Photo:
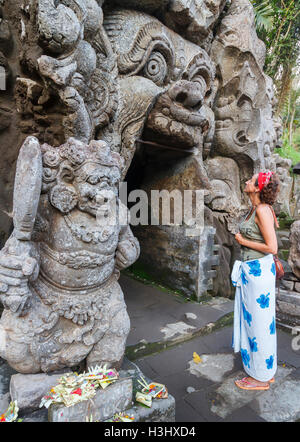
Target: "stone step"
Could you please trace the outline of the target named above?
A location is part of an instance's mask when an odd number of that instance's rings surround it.
[[[201,326],[194,326],[182,321],[168,324],[160,330],[166,335],[163,339],[148,342],[147,340],[143,339],[136,344],[126,346],[126,356],[131,360],[135,360],[161,351],[174,346],[191,340],[197,337],[206,335],[226,325],[232,325],[233,321],[233,311],[230,312],[221,316],[214,322],[208,322]],[[195,320],[190,320],[189,323],[195,323]]]
[[[289,280],[297,282],[298,281],[300,282],[298,278],[291,272],[286,272],[284,276],[285,281],[286,280]]]
[[[10,395],[12,401],[17,401],[20,412],[25,411],[38,410],[42,397],[48,393],[52,387],[56,385],[60,377],[71,370],[56,374],[47,374],[43,373],[35,374],[15,374],[11,376],[10,385]]]
[[[151,409],[140,404],[135,401],[136,392],[141,390],[142,388],[138,381],[144,378],[148,384],[155,381],[144,374],[136,364],[130,361],[125,356],[120,372],[119,370],[120,380],[109,386],[104,390],[98,390],[95,397],[88,401],[84,401],[71,407],[65,407],[61,405],[52,405],[48,410],[44,408],[28,413],[31,409],[23,410],[21,416],[24,422],[85,422],[88,420],[95,422],[111,419],[115,413],[124,412],[133,418],[133,422],[175,422],[175,400],[173,396],[169,394],[167,399],[153,399]]]
[[[90,400],[83,401],[69,407],[63,405],[53,404],[49,407],[48,420],[50,422],[85,422],[90,418],[94,421],[103,421],[109,419],[116,413],[123,412],[132,406],[132,379],[129,378],[120,379],[104,389],[98,389],[94,397]]]

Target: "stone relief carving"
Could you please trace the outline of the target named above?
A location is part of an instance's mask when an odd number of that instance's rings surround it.
[[[291,216],[291,211],[290,204],[292,197],[293,183],[293,179],[289,172],[293,162],[289,159],[280,157],[279,154],[273,153],[271,157],[275,164],[272,169],[273,170],[275,169],[278,176],[280,180],[280,190],[275,204],[274,205],[275,209],[277,207],[279,213],[281,211],[290,216]]]
[[[213,129],[214,117],[206,96],[211,91],[214,75],[214,67],[205,51],[180,37],[152,16],[135,11],[118,9],[106,10],[104,21],[104,26],[113,48],[117,55],[118,70],[122,79],[119,83],[120,91],[120,101],[113,131],[120,134],[121,149],[120,153],[126,159],[126,168],[124,173],[128,170],[136,148],[137,140],[144,134],[149,142],[159,139],[162,144],[169,144],[178,146],[183,149],[194,148],[201,148],[199,158],[202,162],[203,132],[207,133]]]
[[[291,248],[290,246],[290,251],[288,259],[288,262],[295,276],[299,279],[300,279],[300,220],[297,220],[292,224],[290,232],[290,237],[289,237]]]
[[[190,1],[182,0],[176,0],[171,2],[165,14],[165,19],[166,25],[187,39],[197,44],[205,49],[209,49],[213,38],[213,28],[221,13],[225,5],[226,1],[222,0],[203,0],[199,1],[195,0]]]
[[[120,270],[132,264],[139,256],[139,244],[127,223],[120,224],[119,219],[126,219],[127,210],[118,199],[118,185],[123,161],[119,154],[111,151],[104,141],[91,141],[88,145],[70,137],[65,144],[55,148],[46,144],[40,145],[36,137],[28,137],[20,152],[17,169],[14,197],[14,231],[0,253],[0,296],[5,309],[0,322],[0,355],[17,371],[27,373],[46,372],[73,366],[85,359],[88,366],[106,362],[113,366],[118,366],[122,360],[130,324],[122,291],[117,281]],[[122,211],[111,226],[104,217],[112,215],[111,201],[117,201],[117,214]],[[99,223],[99,212],[105,222]]]
[[[53,56],[43,55],[37,60],[39,71],[45,81],[50,83],[51,87],[57,90],[60,98],[67,110],[67,114],[63,120],[66,136],[73,136],[85,142],[89,142],[95,136],[96,130],[108,123],[114,114],[117,106],[116,73],[115,58],[112,53],[110,45],[103,31],[103,15],[102,10],[95,0],[62,2],[57,7],[54,0],[39,0],[37,5],[38,11],[37,22],[40,45]]]
[[[256,36],[253,8],[249,0],[235,0],[228,8],[223,0],[105,0],[16,0],[14,8],[5,0],[0,11],[7,25],[0,23],[0,48],[12,73],[10,90],[5,92],[5,107],[10,113],[6,123],[14,122],[14,131],[5,127],[0,134],[1,151],[13,165],[19,148],[27,135],[34,135],[42,143],[59,148],[71,137],[88,146],[92,140],[103,140],[124,159],[120,172],[121,181],[133,176],[133,185],[137,186],[137,175],[140,179],[139,187],[148,191],[154,188],[205,189],[206,219],[210,228],[200,241],[191,244],[197,258],[186,266],[184,253],[175,266],[174,286],[184,279],[184,293],[189,296],[195,293],[195,285],[201,286],[198,296],[211,286],[201,269],[205,268],[214,278],[214,292],[219,293],[223,287],[222,281],[227,278],[228,284],[223,296],[230,295],[229,271],[219,277],[211,267],[218,262],[212,247],[220,250],[220,268],[225,268],[225,261],[232,261],[235,251],[232,240],[236,227],[235,218],[244,212],[246,202],[242,191],[244,182],[258,169],[277,167],[273,149],[280,144],[280,122],[274,115],[275,98],[271,79],[263,73],[265,46]],[[44,167],[43,190],[49,179],[49,198],[62,218],[65,227],[79,242],[86,235],[96,241],[93,231],[84,233],[74,227],[66,210],[68,206],[79,209],[78,192],[74,185],[50,184],[56,168]],[[173,265],[167,256],[179,256],[176,250],[187,250],[180,242],[181,233],[166,229],[150,236],[156,244],[166,237],[174,249],[168,251],[164,260],[165,270],[169,271]],[[101,265],[101,259],[95,255],[78,254],[73,251],[66,257],[61,250],[55,261],[67,267],[86,264],[90,266]],[[13,166],[9,171],[0,164],[5,190],[2,207],[8,214],[11,210]],[[145,228],[138,236],[141,242],[141,258],[156,270],[156,262],[145,255],[152,252]],[[36,224],[47,230],[44,217],[37,216]],[[202,242],[210,245],[210,252],[199,253]],[[6,145],[14,146],[11,150],[4,149]],[[184,277],[176,280],[176,272]]]

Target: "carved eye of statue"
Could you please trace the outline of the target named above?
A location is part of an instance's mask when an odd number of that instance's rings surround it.
[[[143,70],[143,75],[147,78],[151,80],[159,86],[164,84],[164,82],[168,72],[168,67],[165,59],[163,55],[159,52],[155,51],[150,56]]]
[[[86,181],[90,184],[92,185],[96,185],[99,181],[99,177],[96,175],[92,175],[88,177]]]

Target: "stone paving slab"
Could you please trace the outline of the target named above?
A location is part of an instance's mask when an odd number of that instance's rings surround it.
[[[196,302],[188,301],[176,295],[164,291],[154,286],[144,284],[126,275],[122,274],[119,281],[124,293],[127,308],[131,321],[131,330],[127,342],[127,356],[132,360],[145,355],[151,353],[155,350],[164,349],[177,343],[191,339],[197,335],[210,332],[213,328],[218,326],[219,322],[227,315],[232,315],[234,305],[233,301],[223,298],[215,298],[206,303],[200,304]]]
[[[16,374],[17,372],[10,367],[4,360],[0,358],[0,394],[5,394],[9,392],[10,379],[12,375]]]
[[[247,391],[238,389],[234,384],[234,380],[245,376],[240,355],[232,353],[231,344],[232,327],[225,327],[204,336],[200,336],[162,352],[136,360],[135,363],[140,366],[145,374],[151,373],[152,379],[165,384],[170,392],[176,399],[176,422],[228,422],[297,421],[300,417],[300,392],[300,370],[292,364],[299,356],[291,347],[292,336],[279,329],[277,330],[278,342],[278,370],[275,377],[276,381],[268,391]],[[197,352],[202,361],[199,365],[193,362],[193,351]]]
[[[0,415],[4,413],[7,409],[9,405],[10,401],[10,397],[9,393],[4,393],[6,394],[0,394]]]
[[[289,375],[283,380],[285,381],[279,383],[276,387],[272,388],[261,395],[251,402],[250,406],[254,411],[256,413],[268,422],[293,422],[300,419],[300,381],[292,379]]]
[[[236,387],[233,380],[243,378],[245,375],[244,371],[237,372],[226,378],[219,387],[215,390],[214,401],[211,407],[211,411],[224,419],[233,412],[242,407],[249,404],[254,400],[259,400],[259,396],[264,396],[271,391],[278,389],[278,384],[289,375],[292,370],[288,368],[278,367],[276,375],[276,385],[272,384],[269,391],[252,391],[242,390]],[[265,416],[261,416],[261,409],[256,413],[265,419]],[[292,400],[289,404],[290,408],[292,405]],[[300,403],[299,405],[299,412],[300,410]]]

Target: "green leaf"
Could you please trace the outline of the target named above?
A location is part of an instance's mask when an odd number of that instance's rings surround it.
[[[267,32],[271,31],[274,23],[274,15],[275,17],[274,11],[272,7],[269,2],[269,1],[266,0],[261,3],[262,2],[252,1],[252,3],[254,8],[255,18],[255,22],[256,26],[259,31],[264,30]]]

